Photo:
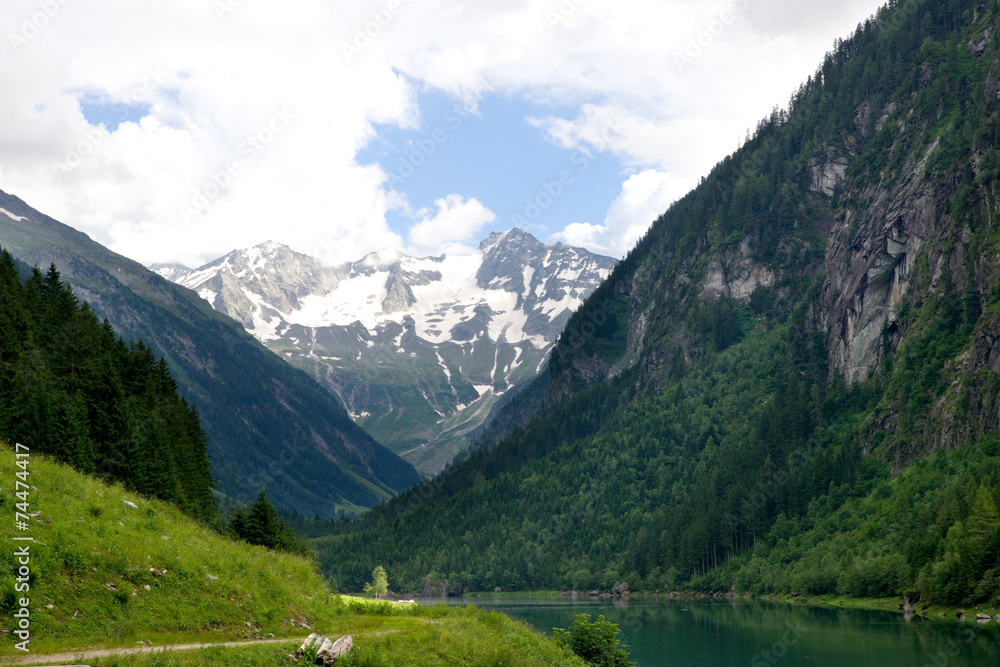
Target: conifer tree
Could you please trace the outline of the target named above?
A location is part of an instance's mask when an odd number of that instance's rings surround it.
[[[235,511],[229,522],[229,528],[237,538],[244,539],[247,531],[247,519],[242,507],[238,506]]]
[[[262,545],[272,549],[277,547],[279,543],[278,524],[278,517],[275,509],[267,499],[265,492],[261,491],[256,501],[250,508],[246,522],[246,540],[252,544]]]

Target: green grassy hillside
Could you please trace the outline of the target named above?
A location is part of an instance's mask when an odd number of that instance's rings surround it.
[[[431,608],[385,603],[373,605],[332,594],[312,561],[229,540],[200,525],[169,504],[131,494],[119,486],[109,486],[40,455],[26,457],[29,520],[27,530],[16,530],[15,515],[25,498],[15,496],[18,468],[12,447],[0,445],[0,505],[0,605],[4,632],[0,662],[25,656],[14,648],[15,612],[23,595],[30,600],[31,655],[96,648],[131,647],[146,641],[159,645],[289,637],[288,645],[175,654],[171,659],[140,657],[104,659],[93,664],[256,664],[287,664],[287,652],[313,629],[327,635],[354,634],[357,639],[357,655],[344,664],[389,665],[579,665],[583,664],[523,625],[500,615],[468,609]],[[15,593],[17,537],[31,537],[29,591]]]

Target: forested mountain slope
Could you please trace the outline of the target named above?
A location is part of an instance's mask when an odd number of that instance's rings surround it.
[[[213,485],[205,438],[197,411],[180,396],[163,359],[158,360],[142,342],[127,344],[116,336],[108,323],[100,323],[86,304],[81,305],[53,266],[46,274],[17,265],[11,255],[3,250],[0,254],[0,438],[23,445],[21,452],[48,453],[82,471],[126,484],[131,489],[172,502],[191,516],[205,520],[214,516]],[[25,282],[18,273],[30,274]]]
[[[667,212],[567,324],[545,376],[497,417],[484,448],[462,464],[316,542],[325,566],[349,589],[373,563],[384,563],[397,589],[419,588],[428,573],[471,588],[607,587],[620,580],[642,587],[895,594],[915,585],[931,601],[996,600],[1000,593],[1000,538],[997,430],[1000,425],[1000,187],[1000,63],[996,0],[894,1],[837,46],[788,104],[760,123],[752,139]]]
[[[193,292],[169,282],[135,262],[114,253],[79,232],[35,210],[16,197],[0,192],[0,245],[24,263],[46,267],[53,263],[79,299],[87,301],[95,314],[110,321],[116,333],[127,340],[143,340],[153,354],[165,358],[181,393],[198,408],[208,439],[208,449],[219,490],[247,504],[264,488],[275,503],[312,515],[334,516],[343,509],[353,511],[370,506],[419,481],[415,470],[360,429],[330,395],[303,372],[292,368],[246,333],[239,324],[216,312]]]

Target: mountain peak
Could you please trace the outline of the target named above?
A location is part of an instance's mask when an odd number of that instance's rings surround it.
[[[497,232],[493,232],[479,244],[479,249],[483,251],[487,251],[499,243],[505,235],[505,233]]]
[[[256,245],[250,248],[234,251],[232,255],[244,257],[253,260],[263,257],[272,258],[279,255],[294,255],[299,254],[287,245],[271,240],[267,241]]]
[[[153,264],[148,267],[151,271],[172,282],[176,282],[176,279],[191,273],[192,269],[180,263],[160,263]]]
[[[531,234],[517,227],[515,227],[505,232],[493,232],[485,240],[481,242],[479,248],[485,253],[490,251],[500,246],[513,248],[541,246],[541,242]]]

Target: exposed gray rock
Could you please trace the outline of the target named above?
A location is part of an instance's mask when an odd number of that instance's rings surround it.
[[[217,310],[237,320],[252,333],[261,320],[279,322],[282,313],[292,312],[300,307],[302,299],[311,294],[327,292],[336,288],[346,276],[344,267],[327,267],[317,259],[293,251],[285,245],[269,242],[244,251],[235,251],[211,263],[184,275],[173,275],[172,281],[195,290]]]
[[[448,584],[447,580],[442,581],[427,575],[425,581],[422,593],[422,596],[426,598],[439,598],[447,596]]]
[[[831,198],[837,189],[841,187],[845,181],[850,162],[835,149],[829,146],[824,146],[823,154],[811,159],[808,164],[810,176],[809,190],[822,193]]]
[[[338,658],[348,653],[353,647],[353,639],[350,635],[346,635],[333,642],[328,646],[324,643],[317,654],[317,662],[322,661],[322,664],[330,665],[335,663]]]
[[[180,277],[190,273],[192,269],[184,265],[176,263],[160,263],[150,265],[148,268],[159,275],[168,280],[173,282]]]
[[[390,269],[388,278],[385,284],[386,296],[382,302],[382,309],[383,313],[393,313],[405,311],[416,303],[416,299],[401,270],[397,267]]]
[[[827,275],[820,298],[820,309],[824,314],[824,327],[828,334],[831,365],[851,383],[867,380],[880,359],[883,335],[896,321],[895,308],[908,291],[912,264],[917,254],[934,236],[938,227],[936,194],[925,179],[924,166],[937,147],[936,140],[918,162],[908,167],[906,176],[888,190],[878,190],[879,186],[870,186],[863,196],[873,203],[863,210],[851,207],[831,231],[824,261]]]
[[[744,240],[735,251],[723,252],[711,259],[705,273],[702,285],[701,299],[717,298],[723,294],[746,302],[758,287],[772,287],[775,282],[775,275],[771,269],[755,260],[748,240]]]
[[[300,658],[311,649],[316,649],[316,665],[333,665],[353,648],[353,638],[349,635],[342,636],[335,641],[316,633],[311,633],[297,650],[295,657]]]

